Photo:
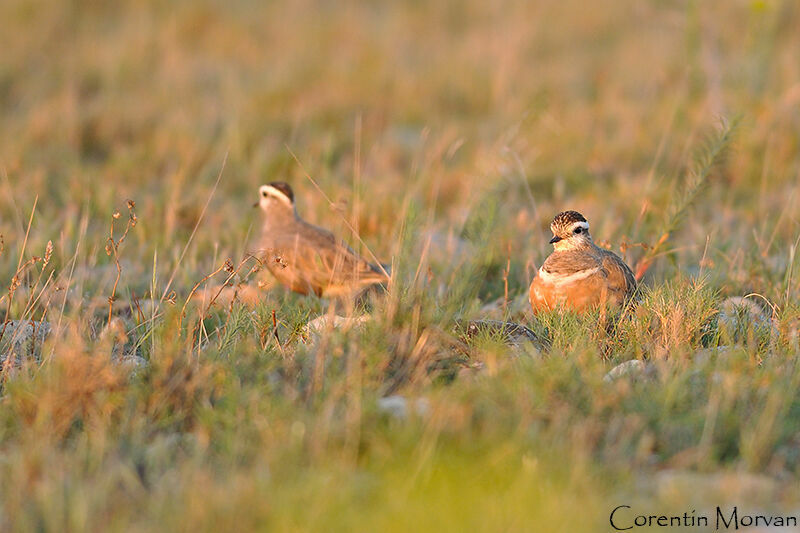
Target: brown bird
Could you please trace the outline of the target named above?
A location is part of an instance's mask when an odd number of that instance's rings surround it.
[[[575,211],[564,211],[555,217],[550,226],[554,236],[550,241],[554,246],[554,251],[545,261],[530,286],[530,301],[534,313],[560,307],[579,311],[600,306],[619,306],[634,293],[636,286],[634,275],[625,262],[617,255],[594,244],[589,232],[589,225],[584,216]]]
[[[292,188],[285,182],[273,182],[259,187],[259,200],[253,207],[260,207],[264,214],[264,219],[259,247],[254,255],[260,258],[278,281],[293,291],[303,294],[314,294],[321,297],[356,298],[371,288],[389,281],[388,267],[374,265],[363,258],[328,231],[304,221],[297,213]]]

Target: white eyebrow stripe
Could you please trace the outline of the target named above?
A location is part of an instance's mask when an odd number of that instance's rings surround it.
[[[280,190],[270,185],[262,185],[262,191],[266,191],[270,195],[276,197],[286,204],[291,207],[292,203],[290,199]]]
[[[589,229],[589,222],[579,221],[571,225],[569,229],[570,232],[574,231],[576,228],[580,227],[587,230]]]

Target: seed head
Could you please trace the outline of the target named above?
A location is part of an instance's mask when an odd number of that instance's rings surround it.
[[[53,245],[52,240],[49,240],[47,244],[44,259],[44,266],[46,266],[50,261],[52,256],[53,250]]]

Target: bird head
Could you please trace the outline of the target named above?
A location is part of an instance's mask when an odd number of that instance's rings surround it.
[[[592,243],[592,239],[589,233],[589,225],[585,217],[577,211],[564,211],[555,216],[550,226],[553,236],[549,243],[553,244],[556,251],[566,250],[583,247]]]
[[[284,182],[274,182],[263,185],[259,188],[259,199],[252,207],[260,207],[265,213],[270,214],[279,211],[287,210],[293,213],[295,208],[294,201],[294,194],[290,186]]]

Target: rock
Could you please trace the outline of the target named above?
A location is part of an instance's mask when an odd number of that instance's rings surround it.
[[[696,367],[702,367],[708,364],[716,358],[733,354],[736,350],[736,348],[729,346],[719,346],[715,347],[711,347],[702,349],[694,353],[691,357],[692,361]]]
[[[52,330],[50,323],[25,320],[20,321],[10,321],[1,326],[2,338],[0,342],[0,359],[5,361],[9,354],[15,355],[17,362],[25,358],[32,358],[38,361],[41,356],[41,348],[43,343],[50,334]]]
[[[112,359],[121,359],[125,354],[125,345],[129,342],[129,338],[127,334],[126,327],[122,319],[118,317],[114,317],[102,330],[97,339],[99,343],[106,343],[110,345],[110,350]]]
[[[743,342],[752,336],[766,340],[776,336],[778,332],[766,310],[752,299],[741,297],[730,297],[721,302],[718,318],[719,327],[729,338],[731,342],[736,343]]]
[[[306,326],[309,330],[323,331],[327,329],[334,329],[347,330],[361,325],[366,322],[369,318],[368,316],[350,317],[344,317],[336,315],[322,315],[307,323]]]
[[[135,345],[130,341],[124,321],[118,317],[114,317],[102,330],[97,339],[101,345],[105,344],[108,348],[112,361],[118,364],[122,367],[130,370],[132,376],[148,366],[149,364],[147,360],[136,353]]]
[[[636,378],[640,377],[651,378],[655,370],[654,366],[643,361],[639,360],[630,360],[616,366],[608,372],[606,374],[603,379],[603,382],[610,383],[624,377]]]
[[[399,395],[393,395],[378,399],[377,405],[379,411],[388,415],[394,418],[403,419],[407,418],[410,410],[417,416],[423,417],[427,415],[430,409],[430,405],[427,399],[423,398],[408,399]]]
[[[0,362],[5,362],[9,353],[15,355],[17,364],[26,359],[41,360],[41,347],[52,331],[52,327],[48,322],[26,321],[8,321],[5,326],[5,331],[0,342]],[[147,366],[148,362],[142,357],[133,353],[129,343],[129,339],[124,322],[116,316],[103,329],[98,337],[98,342],[108,344],[111,358],[123,366],[131,367],[135,371]]]
[[[354,328],[362,327],[364,323],[368,321],[370,317],[366,315],[355,317],[344,317],[336,315],[331,315],[327,314],[318,317],[308,322],[304,327],[305,333],[314,336],[326,331],[336,330],[343,331],[347,331]]]
[[[481,335],[495,337],[507,345],[517,348],[522,348],[532,345],[538,353],[544,349],[543,343],[532,330],[523,325],[510,322],[491,320],[473,320],[465,322],[456,323],[456,329],[463,332],[461,336],[463,340],[467,341]]]
[[[149,366],[149,362],[141,356],[135,355],[126,355],[115,360],[121,367],[130,371],[130,376],[132,377],[136,375],[141,371],[145,369]]]

